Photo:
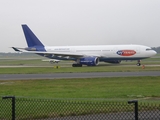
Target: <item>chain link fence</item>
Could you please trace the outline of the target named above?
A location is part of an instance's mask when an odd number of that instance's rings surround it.
[[[3,97],[0,101],[0,120],[160,120],[160,104],[154,103],[156,104],[141,103],[137,103],[139,102],[135,100],[133,101],[120,101],[118,102],[108,101],[104,99],[48,99],[30,98],[7,96],[8,97]]]

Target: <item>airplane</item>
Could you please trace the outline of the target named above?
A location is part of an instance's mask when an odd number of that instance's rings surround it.
[[[38,54],[38,55],[46,57],[50,59],[63,60],[72,60],[76,62],[72,64],[72,67],[81,67],[84,65],[91,66],[95,66],[99,64],[99,62],[118,63],[119,63],[123,60],[137,60],[137,66],[139,66],[141,65],[140,61],[141,59],[145,59],[153,56],[157,54],[156,51],[155,51],[150,47],[142,45],[136,45],[132,44],[128,45],[96,45],[76,46],[45,46],[36,36],[26,24],[22,24],[22,27],[24,34],[28,47],[23,48],[15,47],[11,47],[16,51],[18,51],[31,53]]]

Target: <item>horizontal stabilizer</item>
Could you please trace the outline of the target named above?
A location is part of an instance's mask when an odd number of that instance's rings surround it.
[[[18,49],[19,48],[12,47],[16,52],[23,52]]]

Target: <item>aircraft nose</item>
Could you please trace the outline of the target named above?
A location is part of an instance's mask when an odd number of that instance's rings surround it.
[[[151,57],[156,55],[158,53],[154,50],[150,50],[147,54]]]
[[[157,53],[157,52],[153,50],[153,55],[156,55]]]

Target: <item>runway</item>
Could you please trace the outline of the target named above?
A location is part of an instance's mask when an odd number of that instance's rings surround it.
[[[144,76],[160,76],[160,71],[148,71],[146,72],[99,72],[83,73],[61,73],[45,74],[0,74],[0,80],[25,80],[42,79],[53,79],[70,78],[92,78],[109,77],[130,77],[135,76],[133,77]]]

